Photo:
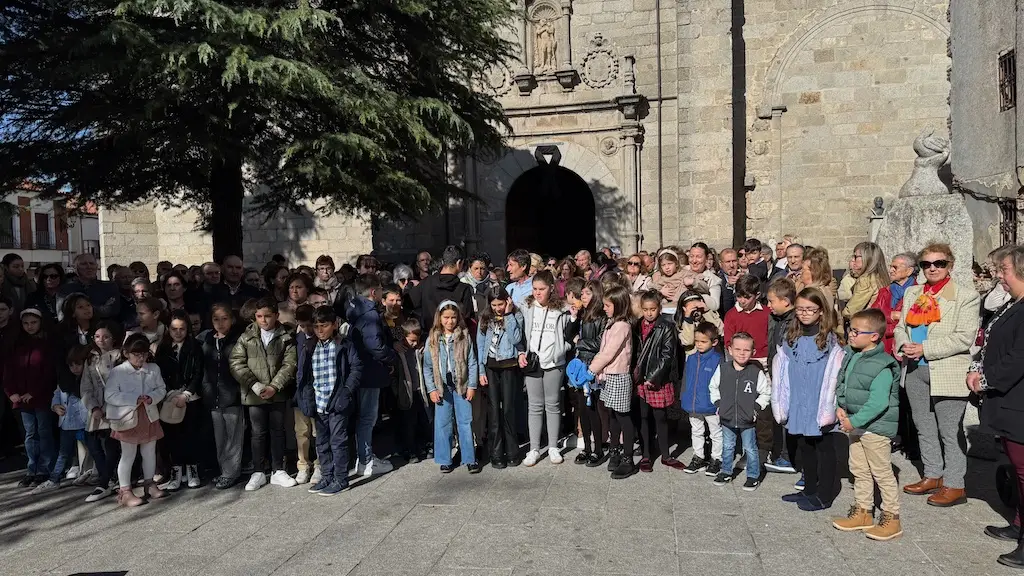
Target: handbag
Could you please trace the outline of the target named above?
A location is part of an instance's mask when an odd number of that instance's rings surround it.
[[[526,365],[524,368],[524,376],[539,377],[543,375],[543,369],[540,364],[539,356],[536,352],[528,351],[526,357]],[[538,349],[540,349],[543,341],[544,328],[549,311],[550,310],[546,309],[542,321],[541,335],[538,341]]]
[[[131,411],[131,412],[119,419],[109,421],[110,429],[117,432],[124,432],[134,429],[138,424],[138,404]]]
[[[178,407],[174,401],[177,397],[183,394],[179,391],[174,391],[168,395],[161,404],[159,417],[160,421],[169,424],[178,424],[182,422],[185,415],[186,407]]]

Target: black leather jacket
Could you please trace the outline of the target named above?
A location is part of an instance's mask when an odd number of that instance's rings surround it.
[[[235,325],[230,333],[218,342],[214,336],[215,332],[211,330],[204,331],[196,338],[201,349],[204,366],[202,382],[202,400],[207,408],[213,410],[222,410],[233,407],[241,406],[241,394],[240,385],[232,375],[229,367],[231,352],[238,340],[241,332],[239,325]]]
[[[565,339],[571,343],[578,334],[580,338],[576,342],[576,357],[585,363],[589,365],[600,349],[602,337],[607,326],[607,319],[603,314],[589,321],[582,321],[582,313],[577,319],[566,324],[565,331]]]
[[[647,339],[641,343],[639,321],[633,330],[632,344],[633,356],[632,362],[634,378],[638,384],[650,381],[657,389],[669,382],[675,382],[678,378],[678,353],[679,343],[675,326],[672,322],[663,317],[659,317],[655,322],[653,329]]]

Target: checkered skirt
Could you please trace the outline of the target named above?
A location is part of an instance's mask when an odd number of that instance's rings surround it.
[[[633,394],[633,386],[632,379],[629,374],[606,374],[604,381],[600,399],[608,409],[621,413],[630,412],[631,405]]]
[[[660,389],[656,390],[647,389],[642,383],[638,383],[637,388],[639,396],[652,408],[666,408],[678,402],[673,383],[669,382],[663,385]]]

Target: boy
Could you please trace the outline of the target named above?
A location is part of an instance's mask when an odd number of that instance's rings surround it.
[[[768,346],[767,355],[769,372],[775,356],[795,315],[794,304],[796,297],[796,286],[793,280],[785,277],[778,277],[767,288],[767,301],[771,312],[768,322]],[[776,422],[769,411],[765,411],[757,424],[759,450],[765,451],[767,456],[765,466],[768,471],[780,473],[795,473],[797,469],[793,466],[791,450],[796,444],[788,439],[784,427]]]
[[[306,416],[314,419],[316,428],[316,449],[320,457],[322,478],[308,489],[309,493],[332,497],[348,487],[348,425],[354,402],[354,398],[361,379],[362,363],[351,341],[339,336],[337,312],[330,306],[319,306],[313,313],[313,336],[307,339],[303,353],[303,370],[298,377],[296,397],[302,413]]]
[[[314,290],[308,295],[306,303],[315,308],[326,305],[332,304],[329,300],[329,292],[322,288],[314,288]]]
[[[229,369],[241,386],[242,404],[247,407],[251,426],[251,453],[254,472],[244,490],[254,491],[269,483],[265,471],[266,445],[268,434],[270,439],[271,465],[272,475],[269,482],[282,487],[293,487],[297,482],[285,471],[285,436],[284,425],[287,400],[284,390],[296,380],[297,356],[294,336],[279,321],[278,303],[273,297],[263,297],[255,305],[255,321],[245,329],[231,352]]]
[[[698,324],[693,331],[693,352],[684,365],[684,389],[681,395],[681,409],[688,413],[691,432],[691,444],[693,448],[693,457],[684,472],[694,474],[704,469],[707,476],[715,477],[721,472],[722,454],[722,431],[716,407],[710,398],[710,382],[717,372],[723,357],[718,348],[720,336],[718,328],[709,322],[705,321]],[[711,440],[711,458],[705,458],[705,423]]]
[[[898,485],[890,463],[891,449],[890,440],[897,433],[899,418],[899,365],[893,357],[886,353],[880,342],[886,327],[886,316],[878,309],[867,309],[853,315],[850,322],[849,339],[837,385],[837,416],[841,430],[849,434],[850,447],[849,466],[854,478],[855,503],[845,518],[835,518],[832,526],[842,531],[864,530],[867,538],[884,541],[899,537],[902,533],[899,516]],[[881,513],[877,526],[872,523],[872,510],[876,483],[882,496]]]
[[[422,328],[418,320],[414,318],[405,321],[400,327],[403,335],[395,346],[400,373],[396,389],[396,397],[399,410],[399,425],[401,429],[401,435],[398,439],[401,448],[399,452],[411,462],[419,462],[428,457],[428,449],[433,428],[433,403],[429,402],[423,380],[422,369]]]
[[[695,327],[704,322],[712,324],[716,329],[716,334],[720,334],[724,326],[720,317],[717,312],[708,310],[706,303],[700,293],[693,291],[687,291],[680,297],[675,318],[681,344],[687,357],[695,353]]]
[[[305,415],[299,407],[300,403],[297,389],[293,409],[297,454],[297,472],[295,479],[297,484],[304,484],[308,482],[316,484],[322,479],[322,471],[318,459],[314,459],[311,466],[309,458],[309,448],[315,437],[315,421],[312,417]],[[314,313],[316,306],[308,303],[298,306],[295,310],[294,317],[297,325],[296,334],[297,374],[301,374],[305,368],[304,364],[306,348],[315,344],[314,319]]]
[[[741,439],[746,459],[746,480],[742,490],[753,491],[759,486],[760,466],[754,426],[760,413],[768,407],[771,393],[769,380],[761,365],[751,361],[755,348],[755,339],[745,332],[738,332],[732,336],[728,349],[731,360],[722,362],[710,382],[710,398],[717,408],[723,434],[723,467],[714,480],[715,486],[722,486],[731,481],[733,477],[734,454],[737,436]]]
[[[768,329],[769,311],[760,304],[761,290],[761,280],[751,275],[747,275],[740,278],[736,286],[736,304],[733,309],[727,311],[724,320],[724,340],[731,343],[734,335],[742,331],[751,336],[757,344],[752,357],[764,367],[767,363],[768,353]]]

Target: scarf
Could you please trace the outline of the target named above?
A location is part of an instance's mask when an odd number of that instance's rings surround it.
[[[906,324],[913,327],[922,326],[926,326],[941,319],[941,314],[936,296],[949,282],[952,278],[948,277],[935,284],[925,284],[922,293],[913,304],[907,313],[906,320]]]
[[[912,275],[902,285],[897,282],[892,282],[890,286],[891,294],[890,305],[892,309],[896,309],[898,305],[903,299],[907,288],[916,284],[916,278]]]
[[[645,319],[641,319],[640,334],[642,342],[646,341],[655,326],[655,322],[649,322]]]

